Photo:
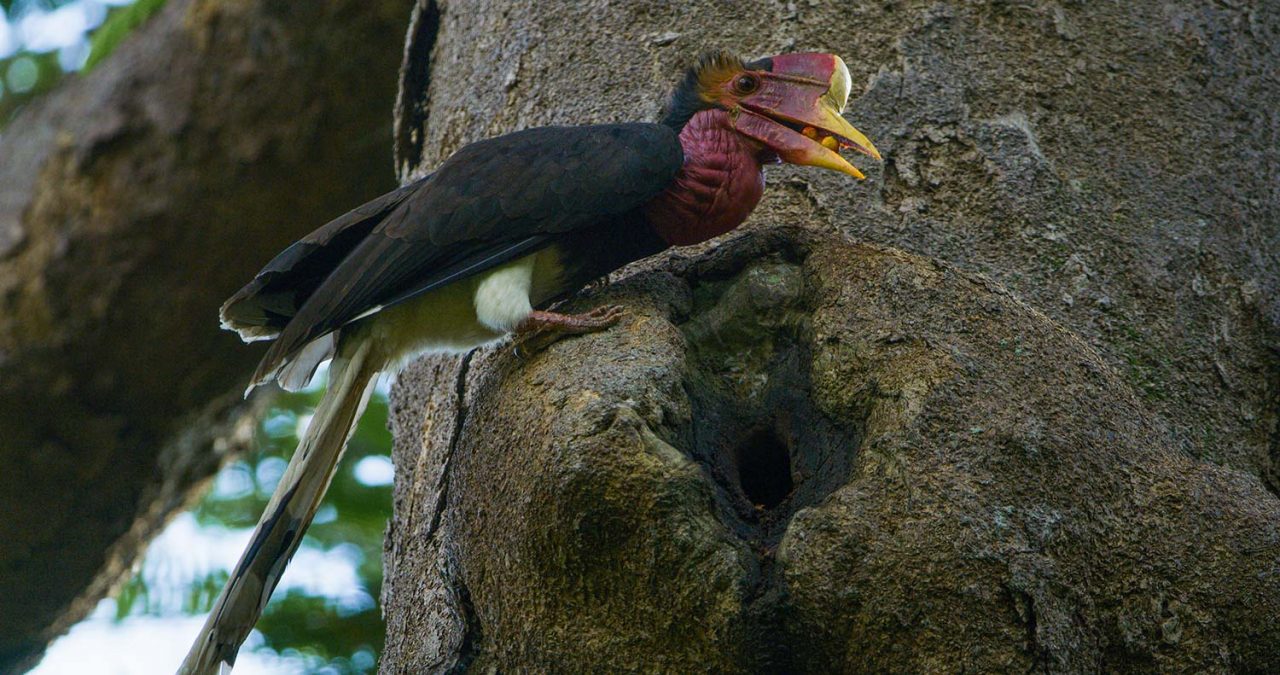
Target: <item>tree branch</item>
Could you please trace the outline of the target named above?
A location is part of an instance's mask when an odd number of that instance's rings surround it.
[[[0,510],[0,667],[5,672],[33,663],[47,642],[85,614],[124,575],[145,543],[226,457],[253,438],[238,393],[258,353],[217,328],[218,305],[284,245],[322,222],[393,186],[388,139],[399,44],[409,6],[407,1],[292,3],[219,0],[174,0],[87,77],[75,77],[22,112],[0,135],[0,315]]]

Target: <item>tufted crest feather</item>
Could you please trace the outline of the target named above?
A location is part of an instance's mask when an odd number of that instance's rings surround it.
[[[714,106],[714,98],[710,93],[716,85],[748,67],[740,57],[728,50],[712,50],[704,53],[695,64],[687,69],[682,79],[673,92],[662,117],[662,123],[677,130],[682,129],[691,117],[699,111],[709,109]]]

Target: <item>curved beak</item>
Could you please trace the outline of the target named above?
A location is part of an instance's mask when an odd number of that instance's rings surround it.
[[[758,92],[742,100],[734,123],[738,131],[759,141],[785,162],[834,170],[861,179],[866,177],[838,153],[842,150],[851,149],[881,161],[880,154],[868,138],[844,119],[841,113],[847,101],[850,87],[848,70],[838,56],[826,54],[774,56],[774,72],[761,72],[762,84]],[[829,73],[826,82],[814,77],[818,72]]]
[[[841,172],[861,180],[866,176],[839,154],[840,150],[850,148],[881,161],[881,156],[869,139],[840,116],[838,112],[823,106],[810,119],[793,122],[789,120],[777,120],[745,109],[740,112],[736,126],[739,131],[760,141],[783,161],[791,164],[812,166]]]

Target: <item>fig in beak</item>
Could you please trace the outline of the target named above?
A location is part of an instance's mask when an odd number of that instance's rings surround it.
[[[831,54],[786,54],[754,62],[733,85],[742,92],[735,112],[735,126],[738,131],[760,142],[788,163],[830,169],[861,179],[866,176],[839,154],[841,150],[852,149],[880,161],[881,156],[869,139],[842,117],[850,91],[850,77],[847,67],[839,57]]]

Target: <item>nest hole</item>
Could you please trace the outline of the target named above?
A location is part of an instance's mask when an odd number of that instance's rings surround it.
[[[704,468],[722,522],[759,551],[773,551],[784,536],[791,518],[802,509],[817,505],[846,482],[862,438],[858,420],[832,419],[817,403],[811,381],[813,335],[801,266],[792,263],[764,260],[725,279],[702,279],[691,287],[693,304],[688,319],[680,325],[688,347],[683,385],[690,402],[691,422],[675,444]]]
[[[750,434],[736,449],[735,456],[739,484],[743,493],[752,504],[767,510],[773,509],[782,504],[791,494],[795,488],[791,467],[791,452],[787,444],[770,429],[759,429]]]

